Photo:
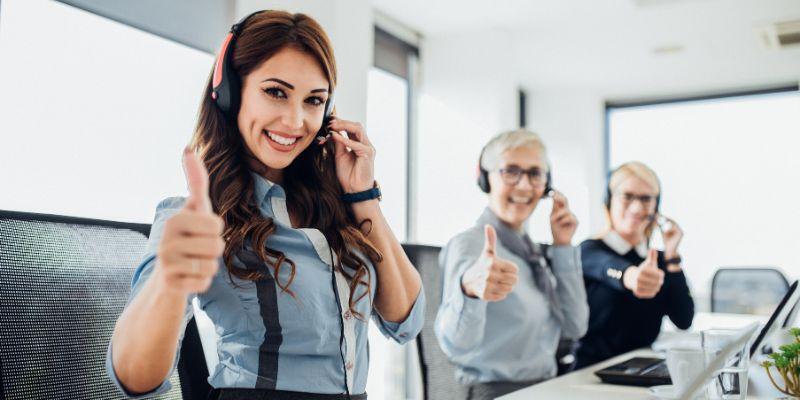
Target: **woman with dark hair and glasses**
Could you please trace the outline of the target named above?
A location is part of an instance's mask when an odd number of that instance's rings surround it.
[[[608,228],[599,238],[584,241],[581,245],[583,271],[590,311],[589,328],[578,349],[576,368],[587,366],[635,349],[652,345],[659,334],[663,317],[667,315],[680,330],[690,328],[694,314],[694,303],[682,269],[682,262],[678,248],[684,234],[676,222],[658,214],[661,190],[657,177],[651,169],[639,162],[629,162],[616,169],[610,176],[605,202]],[[658,251],[649,247],[651,235],[656,228],[660,228],[664,241],[664,251]]]
[[[367,323],[372,319],[383,334],[402,344],[414,338],[423,326],[424,301],[420,278],[387,223],[379,205],[380,193],[374,178],[374,149],[362,124],[331,117],[337,75],[333,49],[321,26],[309,16],[278,11],[264,11],[252,14],[234,26],[225,41],[203,95],[196,130],[183,159],[190,193],[188,198],[170,197],[159,204],[143,260],[134,276],[130,300],[117,322],[108,352],[107,366],[111,379],[128,396],[150,396],[167,390],[179,353],[184,328],[191,317],[194,298],[215,325],[218,362],[208,380],[218,399],[364,399],[368,369]]]
[[[534,243],[525,231],[526,223],[539,202],[549,191],[549,168],[544,145],[537,135],[524,129],[499,134],[487,144],[479,160],[479,186],[488,196],[489,204],[474,226],[452,238],[440,254],[440,264],[444,269],[443,296],[434,327],[441,349],[457,367],[457,380],[468,387],[468,399],[491,399],[555,376],[557,369],[555,355],[560,338],[578,339],[585,333],[588,315],[578,249],[571,244],[578,222],[568,206],[567,199],[560,193],[551,190],[553,205],[550,221],[553,238],[553,245]]]

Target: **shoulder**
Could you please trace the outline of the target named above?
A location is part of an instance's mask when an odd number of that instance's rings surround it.
[[[481,226],[475,226],[459,233],[450,239],[442,249],[440,256],[441,262],[447,262],[447,260],[456,260],[462,257],[480,253],[484,245],[483,230]]]
[[[601,250],[605,251],[607,247],[601,239],[588,239],[584,241],[579,245],[582,251],[594,251]]]
[[[154,223],[165,220],[174,215],[178,213],[183,207],[186,201],[185,197],[175,196],[177,197],[169,197],[162,200],[157,204],[155,214]]]
[[[484,232],[483,227],[479,226],[474,226],[459,233],[450,239],[445,247],[448,248],[455,247],[459,247],[470,246],[478,242],[482,248],[484,237]]]

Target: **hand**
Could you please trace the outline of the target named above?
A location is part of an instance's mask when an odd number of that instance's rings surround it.
[[[481,256],[475,264],[466,271],[462,277],[462,290],[469,296],[479,298],[486,301],[499,301],[504,299],[513,289],[518,279],[518,267],[513,263],[496,256],[496,233],[492,225],[485,225],[485,245]]]
[[[657,261],[658,252],[654,249],[650,249],[647,258],[638,266],[631,266],[626,269],[623,276],[623,283],[624,287],[632,291],[637,298],[644,299],[649,299],[654,297],[659,292],[664,280],[664,271],[658,268]]]
[[[161,288],[172,293],[187,296],[191,293],[202,293],[208,289],[218,268],[218,258],[222,255],[225,243],[221,237],[224,225],[222,219],[213,212],[209,195],[209,178],[205,167],[195,154],[188,149],[184,151],[183,163],[189,192],[189,196],[182,210],[165,222],[163,234],[158,248],[154,276],[162,283]]]
[[[560,246],[563,245],[571,245],[572,239],[576,231],[578,223],[577,219],[573,213],[569,210],[567,199],[562,193],[553,190],[553,206],[550,218],[551,227],[554,245]]]
[[[678,256],[678,247],[683,236],[683,232],[676,222],[670,218],[663,217],[667,222],[659,225],[659,229],[661,229],[665,250],[665,258],[668,259],[673,258]]]
[[[376,152],[368,138],[363,126],[359,123],[343,120],[337,118],[330,121],[328,128],[335,132],[330,136],[335,142],[335,157],[336,173],[344,193],[355,193],[371,189],[375,183],[374,172],[374,161]],[[347,131],[348,137],[342,136],[341,131]]]

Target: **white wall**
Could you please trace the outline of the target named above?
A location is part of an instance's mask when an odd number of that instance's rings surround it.
[[[419,242],[441,245],[458,232],[471,226],[488,201],[475,184],[477,161],[482,147],[493,135],[518,126],[517,97],[519,69],[508,56],[509,34],[500,30],[478,33],[425,38],[421,58],[422,76],[417,148],[419,162],[417,188],[419,208],[417,214]],[[569,198],[571,207],[581,222],[575,237],[576,244],[602,226],[601,202],[604,178],[603,141],[604,106],[601,96],[588,92],[527,89],[528,97],[528,127],[544,139],[552,165],[555,187]],[[550,241],[549,214],[552,204],[546,199],[537,208],[529,224],[529,230],[536,241]]]
[[[476,187],[476,170],[480,151],[487,140],[501,131],[517,127],[518,116],[516,110],[517,85],[509,64],[503,62],[504,50],[495,44],[507,41],[506,33],[499,31],[484,33],[437,37],[424,39],[420,55],[421,77],[416,147],[411,151],[416,151],[418,159],[416,192],[418,208],[416,216],[418,242],[441,245],[458,232],[471,226],[486,204],[486,196]]]

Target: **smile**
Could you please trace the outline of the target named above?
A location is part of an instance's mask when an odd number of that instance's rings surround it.
[[[508,199],[509,203],[516,204],[520,204],[527,205],[532,203],[533,199],[533,197],[520,196],[510,196]]]
[[[296,147],[299,142],[299,137],[286,136],[282,134],[279,134],[265,130],[263,132],[268,139],[267,142],[274,150],[281,152],[288,152],[292,150]]]

